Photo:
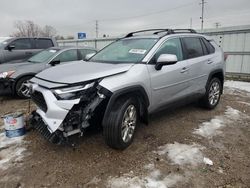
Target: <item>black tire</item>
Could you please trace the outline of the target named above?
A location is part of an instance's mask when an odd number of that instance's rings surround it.
[[[15,94],[19,97],[25,99],[30,98],[30,97],[29,95],[25,95],[24,93],[24,89],[28,89],[29,88],[25,88],[23,87],[23,83],[24,83],[31,79],[33,76],[26,76],[21,78],[17,81],[17,82],[15,86]]]
[[[103,128],[104,137],[107,144],[108,145],[112,148],[121,150],[125,149],[132,143],[135,133],[138,122],[139,121],[138,116],[138,104],[136,99],[132,98],[120,98],[115,103],[112,108],[106,123],[105,124]],[[131,112],[135,110],[136,114],[134,115],[136,119],[135,122],[133,132],[134,133],[129,132],[133,129],[131,127],[131,130],[125,126],[121,123],[125,120],[125,116],[128,109],[132,108],[133,105],[134,109],[129,112]],[[128,131],[127,136],[129,137],[128,140],[124,139],[125,137],[125,130],[126,128]]]
[[[200,102],[200,104],[204,107],[208,109],[214,109],[218,104],[219,103],[222,92],[222,85],[221,80],[215,77],[210,80],[206,89],[206,93],[205,95]],[[217,88],[217,85],[219,88],[215,90],[214,92],[213,88]],[[218,92],[218,95],[212,95],[216,93],[217,93]],[[214,101],[213,102],[210,100],[214,99]],[[217,90],[217,92],[215,92],[216,90]]]

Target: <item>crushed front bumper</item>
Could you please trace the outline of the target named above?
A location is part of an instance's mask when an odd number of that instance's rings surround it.
[[[48,130],[52,133],[59,129],[59,128],[66,116],[75,104],[78,104],[80,101],[80,99],[68,100],[58,100],[53,93],[49,90],[39,86],[33,84],[32,89],[33,91],[31,95],[32,100],[37,104],[38,108],[36,112],[40,115],[44,122],[47,126]]]

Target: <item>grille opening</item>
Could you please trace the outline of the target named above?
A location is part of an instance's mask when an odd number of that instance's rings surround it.
[[[42,93],[37,91],[34,91],[31,95],[32,100],[35,102],[35,103],[42,111],[47,112],[47,106],[46,102]]]

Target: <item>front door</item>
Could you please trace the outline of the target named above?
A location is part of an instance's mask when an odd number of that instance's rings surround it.
[[[188,70],[186,62],[183,58],[182,46],[179,38],[172,38],[174,39],[169,39],[163,43],[149,63],[147,65],[151,79],[152,97],[152,105],[150,107],[149,111],[153,111],[158,108],[169,103],[176,101],[181,98],[189,94],[188,93],[189,84],[188,77]],[[173,54],[177,56],[178,61],[176,64],[163,66],[161,70],[155,70],[155,64],[158,58],[162,54]]]
[[[28,38],[23,38],[21,39],[17,39],[11,42],[8,46],[14,46],[14,49],[10,50],[9,51],[6,46],[6,49],[4,51],[4,56],[5,62],[20,60],[28,59],[28,58],[32,56],[32,48],[33,48],[31,40]]]

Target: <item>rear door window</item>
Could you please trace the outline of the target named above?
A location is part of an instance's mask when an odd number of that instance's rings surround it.
[[[76,49],[71,49],[73,50],[68,50],[63,52],[57,56],[54,60],[55,62],[55,60],[59,60],[61,62],[75,61],[78,60],[78,56],[77,51]]]
[[[96,53],[96,51],[95,50],[87,49],[79,49],[79,51],[81,55],[82,59],[86,59],[85,58],[87,54]]]
[[[207,40],[205,38],[201,38],[201,39],[206,47],[209,55],[210,54],[211,54],[215,52],[215,49],[211,43]]]
[[[16,47],[12,50],[19,50],[32,49],[32,44],[31,40],[27,38],[22,38],[24,39],[17,39],[13,41],[8,45],[10,46],[14,46]]]
[[[44,39],[40,38],[42,39],[36,39],[35,42],[36,49],[46,49],[52,47],[53,47],[53,43],[52,43],[51,39]]]
[[[202,40],[201,38],[200,41],[202,46],[203,52],[204,55],[208,55],[209,53],[209,52],[205,44]]]
[[[186,59],[194,58],[198,57],[203,56],[203,49],[199,38],[197,37],[186,37],[182,39],[184,43],[185,47],[186,55]]]

